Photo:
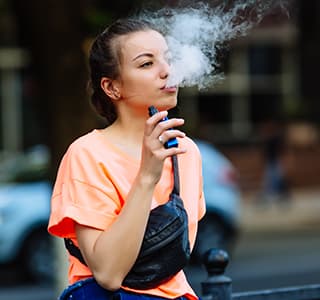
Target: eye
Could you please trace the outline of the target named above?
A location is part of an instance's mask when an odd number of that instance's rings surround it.
[[[138,67],[143,68],[149,67],[153,65],[153,62],[151,61],[147,61],[149,62],[146,62],[142,64]]]

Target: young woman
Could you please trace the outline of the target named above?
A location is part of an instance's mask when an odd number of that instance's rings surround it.
[[[178,87],[166,87],[170,69],[168,61],[169,50],[163,35],[144,22],[130,19],[117,21],[100,34],[93,43],[90,55],[91,86],[93,91],[92,102],[98,113],[108,121],[110,125],[103,129],[95,129],[74,141],[65,153],[58,171],[51,202],[51,214],[48,229],[51,234],[64,238],[69,238],[80,249],[86,265],[73,256],[69,257],[69,278],[71,289],[85,281],[84,279],[92,278],[111,295],[120,289],[138,295],[152,297],[197,299],[182,270],[167,281],[154,288],[141,290],[129,288],[122,284],[124,279],[136,261],[143,239],[150,210],[167,201],[173,185],[171,156],[178,155],[180,178],[180,194],[188,214],[189,240],[192,249],[195,240],[198,220],[204,215],[205,209],[202,187],[201,158],[197,147],[178,127],[184,124],[184,119],[176,118],[162,121],[167,115],[167,111],[176,106]],[[179,147],[165,148],[163,144],[171,138],[178,138]],[[147,108],[153,104],[161,112],[149,117]],[[97,299],[90,296],[77,296],[73,295],[71,299]]]

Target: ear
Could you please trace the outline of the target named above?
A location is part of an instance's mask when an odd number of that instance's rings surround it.
[[[101,80],[100,84],[102,89],[106,94],[108,97],[114,100],[118,100],[120,97],[120,90],[115,80],[110,79],[106,77],[103,77]]]

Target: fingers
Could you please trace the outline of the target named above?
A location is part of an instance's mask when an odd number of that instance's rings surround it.
[[[160,121],[161,122],[166,116],[167,118],[168,112],[166,111],[162,111],[155,114],[148,119],[146,123],[145,134],[146,136],[151,135],[154,129]]]
[[[175,118],[164,120],[167,117],[168,113],[167,111],[162,111],[155,114],[147,120],[146,125],[145,134],[147,135],[151,135],[155,129],[156,131],[155,133],[160,135],[161,131],[167,130],[174,127],[180,126],[184,124],[184,120],[180,118]],[[155,128],[158,127],[158,129]]]
[[[169,130],[165,130],[162,134],[158,136],[158,138],[153,139],[155,138],[150,137],[150,139],[155,141],[153,149],[155,150],[154,154],[160,158],[165,160],[165,158],[173,155],[185,153],[186,149],[182,148],[181,145],[176,146],[176,144],[174,141],[170,142],[171,139],[174,139],[179,137],[182,138],[186,136],[187,135],[183,132],[179,130],[174,129],[170,129]],[[166,145],[167,142],[170,146]]]
[[[163,145],[171,139],[177,138],[178,137],[182,138],[186,136],[187,135],[183,132],[179,130],[173,129],[169,129],[171,130],[162,131],[164,132],[160,135],[159,135],[158,139],[162,145]]]
[[[165,147],[165,143],[171,139],[180,137],[181,139],[187,135],[185,133],[175,128],[184,124],[184,120],[180,118],[173,118],[164,120],[168,114],[167,111],[162,111],[155,114],[148,119],[146,123],[145,134],[145,144],[154,155],[158,156],[163,159],[168,156],[172,155],[187,152],[180,147],[174,147],[170,150]]]
[[[141,169],[140,169],[142,173],[147,173],[155,178],[156,183],[160,178],[164,161],[165,159],[174,155],[180,155],[188,151],[180,145],[167,148],[165,147],[165,143],[174,138],[183,138],[187,134],[175,128],[184,124],[184,119],[174,118],[167,120],[163,120],[167,115],[167,111],[163,111],[157,113],[151,117],[147,119],[144,134],[142,152]]]
[[[165,120],[164,119],[167,115],[167,111],[163,111],[155,114],[147,120],[145,134],[148,135],[154,135],[158,137],[158,136],[162,135],[163,132],[173,128],[176,127],[180,126],[184,124],[184,119],[180,118],[173,118]]]
[[[174,118],[170,119],[167,120],[163,121],[162,121],[155,126],[154,130],[155,134],[157,134],[168,130],[177,127],[182,126],[184,123],[184,119],[178,118]]]

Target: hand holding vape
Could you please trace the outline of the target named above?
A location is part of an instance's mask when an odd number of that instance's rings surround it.
[[[171,138],[173,139],[170,139],[166,142],[164,143],[164,147],[168,149],[169,148],[174,147],[178,147],[178,142],[176,138]],[[152,116],[159,111],[153,106],[151,106],[147,109],[149,110],[149,115]],[[169,119],[166,117],[161,121],[165,121]]]

